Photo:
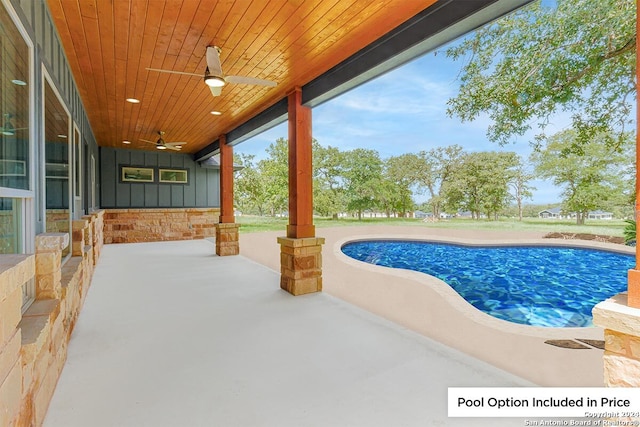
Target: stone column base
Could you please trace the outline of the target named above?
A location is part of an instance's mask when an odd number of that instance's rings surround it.
[[[295,238],[279,237],[278,242],[281,246],[281,279],[280,284],[282,289],[296,296],[316,292],[322,291],[322,246],[325,242],[324,238],[313,237],[307,238]]]
[[[239,255],[239,230],[240,224],[232,223],[218,223],[216,226],[216,254],[219,256]]]
[[[626,293],[622,293],[596,305],[593,310],[593,323],[605,329],[604,377],[605,387],[640,387],[640,309],[629,307]]]
[[[61,299],[61,262],[63,250],[69,246],[69,233],[43,233],[36,236],[35,245],[35,256],[36,268],[35,272],[36,290],[36,299]]]

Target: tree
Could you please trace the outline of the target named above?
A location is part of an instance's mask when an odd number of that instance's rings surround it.
[[[345,155],[345,166],[344,175],[347,198],[347,210],[357,213],[358,219],[362,219],[362,211],[375,207],[376,201],[377,190],[381,181],[382,167],[382,162],[377,151],[369,149],[358,148],[344,153]]]
[[[395,210],[401,217],[405,217],[408,211],[412,210],[414,206],[412,198],[413,193],[411,189],[417,187],[422,170],[424,166],[423,160],[417,155],[412,153],[406,153],[401,155],[388,158],[384,163],[384,177],[386,181],[384,187],[386,195],[385,200],[389,203],[386,203],[387,216],[389,216],[389,208]]]
[[[479,219],[482,212],[489,218],[497,217],[498,213],[509,204],[510,196],[508,190],[508,183],[513,180],[515,169],[520,165],[518,156],[512,152],[472,152],[464,155],[460,167],[455,170],[443,189],[446,205],[454,209],[470,210],[473,218]]]
[[[278,138],[274,143],[270,144],[266,150],[268,157],[258,162],[259,173],[265,184],[265,202],[273,216],[288,209],[288,141],[283,138]]]
[[[520,158],[518,160],[519,165],[514,170],[514,174],[511,181],[508,183],[513,192],[512,195],[517,205],[519,221],[522,221],[523,215],[523,199],[532,198],[533,195],[531,191],[536,189],[527,183],[536,176],[527,171]]]
[[[626,128],[633,122],[632,112],[635,95],[635,24],[636,2],[629,0],[556,0],[556,7],[547,7],[535,2],[476,31],[474,35],[447,50],[447,55],[455,59],[470,57],[460,73],[461,86],[457,96],[449,100],[448,114],[459,117],[464,121],[475,119],[486,112],[493,121],[487,132],[489,139],[503,145],[511,141],[512,137],[525,134],[536,120],[538,130],[536,139],[538,147],[545,139],[544,129],[553,115],[559,112],[570,112],[575,131],[574,144],[566,149],[580,153],[582,145],[587,144],[596,135],[604,136],[608,145],[616,146],[623,143]]]
[[[264,213],[266,204],[266,199],[267,191],[265,185],[265,181],[261,176],[260,172],[254,163],[255,155],[234,154],[234,163],[242,167],[234,172],[234,203],[240,210],[246,212],[256,210],[261,217]]]
[[[464,154],[463,147],[454,144],[446,147],[440,147],[427,151],[421,151],[418,155],[421,161],[420,166],[417,171],[417,180],[419,188],[426,188],[431,198],[429,202],[432,207],[432,211],[434,218],[439,218],[443,202],[446,197],[444,193],[455,172],[460,167]]]
[[[624,172],[630,170],[627,166],[634,159],[628,155],[629,147],[633,145],[633,137],[628,133],[624,134],[619,149],[613,149],[606,143],[610,138],[606,135],[596,135],[592,141],[582,145],[583,150],[582,154],[567,152],[568,148],[574,145],[578,136],[578,132],[573,130],[566,130],[551,136],[545,148],[532,154],[531,161],[535,168],[536,173],[542,178],[552,178],[555,185],[563,187],[563,209],[577,213],[577,224],[583,224],[589,211],[604,207],[608,200],[617,195],[623,194],[626,181]]]
[[[344,189],[344,180],[342,176],[344,172],[344,153],[335,147],[322,147],[314,138],[313,143],[314,199],[314,210],[323,216],[332,216],[337,219],[338,214],[346,208]]]

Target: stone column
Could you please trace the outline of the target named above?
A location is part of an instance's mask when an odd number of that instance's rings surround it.
[[[85,242],[85,231],[88,226],[88,222],[85,218],[80,220],[72,220],[72,256],[84,256],[86,243]]]
[[[216,254],[219,256],[239,255],[239,224],[231,223],[220,223],[216,225]]]
[[[312,139],[311,108],[302,105],[302,90],[297,88],[288,95],[289,145],[289,223],[287,227],[287,236],[278,238],[281,249],[281,279],[280,284],[282,289],[296,296],[309,293],[322,291],[322,246],[324,242],[324,238],[315,237],[315,227],[313,223],[312,153]]]
[[[93,259],[94,265],[96,264],[103,246],[104,242],[104,210],[100,210],[91,214],[93,218],[93,230],[92,234],[93,240],[92,246],[93,250]]]
[[[281,278],[280,285],[282,289],[296,296],[316,292],[322,291],[322,245],[326,242],[324,238],[313,237],[296,239],[296,238],[281,237],[277,239],[281,247]]]
[[[36,236],[35,244],[36,250],[35,258],[36,264],[36,299],[59,299],[61,296],[61,262],[62,252],[69,244],[69,233],[44,233]]]
[[[622,293],[595,306],[593,310],[593,320],[594,324],[605,329],[604,378],[605,385],[609,387],[640,387],[640,309],[629,307],[626,293]]]

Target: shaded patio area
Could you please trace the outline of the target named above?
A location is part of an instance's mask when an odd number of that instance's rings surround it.
[[[446,407],[448,386],[526,386],[530,383],[372,314],[325,293],[294,297],[280,289],[278,273],[243,256],[217,258],[214,244],[208,240],[106,245],[96,270],[87,299],[69,344],[67,360],[44,423],[45,427],[102,426],[331,426],[520,425],[524,422],[512,419],[448,419]]]

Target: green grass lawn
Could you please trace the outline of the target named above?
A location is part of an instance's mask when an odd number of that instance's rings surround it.
[[[410,225],[428,228],[475,229],[486,230],[504,230],[554,232],[587,233],[622,237],[625,224],[622,220],[588,220],[585,225],[580,226],[576,225],[575,221],[532,218],[526,218],[521,222],[516,219],[502,219],[494,221],[485,220],[455,219],[443,220],[436,222],[424,222],[420,219],[398,218],[364,218],[360,221],[354,218],[342,218],[338,219],[324,218],[314,218],[314,223],[318,228],[343,226],[386,225]],[[241,233],[285,230],[288,223],[288,218],[261,217],[257,216],[243,215],[236,218],[236,222],[242,225],[240,229]]]

